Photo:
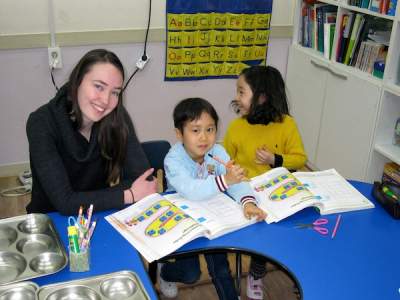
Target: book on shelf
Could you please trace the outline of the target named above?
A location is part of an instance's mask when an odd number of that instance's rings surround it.
[[[212,239],[255,223],[254,219],[249,220],[244,217],[242,206],[223,193],[204,201],[190,201],[175,193],[165,195],[153,194],[130,206],[106,217],[107,221],[140,252],[145,259],[150,262],[168,255],[187,243],[197,238],[202,237]],[[319,172],[300,172],[290,173],[287,169],[280,167],[271,170],[261,175],[251,179],[250,184],[254,190],[259,203],[259,207],[267,213],[266,223],[277,222],[307,207],[317,207],[321,214],[327,214],[371,208],[375,206],[333,169]]]
[[[361,5],[360,7],[363,8],[368,9],[370,1],[371,0],[362,0]]]
[[[380,9],[381,3],[382,0],[372,0],[370,1],[369,10],[370,10],[374,12],[375,12],[379,13]]]
[[[357,13],[351,30],[351,33],[343,63],[347,65],[349,65],[354,46],[357,39],[360,33],[361,23],[363,19],[363,18],[362,14]]]
[[[397,0],[390,0],[388,8],[387,15],[394,16],[396,12]]]

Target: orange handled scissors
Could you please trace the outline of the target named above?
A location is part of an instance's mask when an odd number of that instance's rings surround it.
[[[310,224],[298,224],[297,223],[296,228],[302,229],[309,228],[313,229],[319,233],[323,235],[327,235],[329,231],[327,228],[322,226],[328,224],[328,219],[324,218],[320,218]]]

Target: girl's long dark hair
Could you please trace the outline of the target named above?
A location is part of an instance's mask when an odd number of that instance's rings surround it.
[[[129,116],[123,104],[121,91],[116,108],[110,113],[92,126],[97,126],[98,130],[98,141],[102,155],[106,161],[107,182],[110,184],[117,182],[121,173],[121,169],[126,156],[127,140],[129,128]],[[78,103],[77,94],[78,96],[78,89],[82,81],[85,74],[89,72],[92,66],[98,63],[110,63],[118,69],[124,80],[124,69],[122,63],[114,53],[104,49],[95,49],[85,54],[80,60],[71,73],[68,82],[68,96],[71,103],[71,116],[74,121],[78,130],[82,125],[82,113]]]
[[[253,66],[243,70],[240,75],[243,76],[246,82],[250,87],[253,93],[251,104],[248,115],[245,116],[247,120],[250,124],[262,124],[266,125],[272,122],[282,122],[285,114],[289,116],[289,111],[287,98],[285,90],[285,84],[281,74],[277,69],[271,66]],[[259,100],[261,96],[265,96],[265,101],[261,103]],[[231,103],[235,108],[235,102]]]

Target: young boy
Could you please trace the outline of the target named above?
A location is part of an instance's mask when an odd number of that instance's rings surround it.
[[[176,134],[179,142],[171,148],[164,161],[168,186],[168,190],[174,190],[187,199],[198,201],[209,198],[214,195],[225,191],[239,203],[243,206],[244,213],[247,218],[256,217],[258,221],[266,218],[265,212],[257,207],[255,198],[249,184],[245,180],[245,170],[239,166],[232,163],[224,148],[216,143],[217,134],[218,116],[212,105],[206,100],[199,98],[190,98],[181,101],[174,109],[173,115]],[[163,294],[171,298],[177,296],[177,290],[175,282],[192,283],[198,280],[200,273],[199,259],[197,255],[178,259],[174,262],[168,262],[160,267],[160,287]],[[220,299],[238,300],[238,297],[230,271],[226,253],[205,254],[208,270]],[[217,157],[227,163],[227,169],[224,164],[216,161],[211,156]]]

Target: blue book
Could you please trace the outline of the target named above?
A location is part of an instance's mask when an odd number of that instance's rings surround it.
[[[362,0],[361,7],[361,8],[365,8],[368,9],[370,0]]]
[[[387,14],[387,15],[394,16],[396,11],[397,1],[398,0],[390,0],[388,9]]]

